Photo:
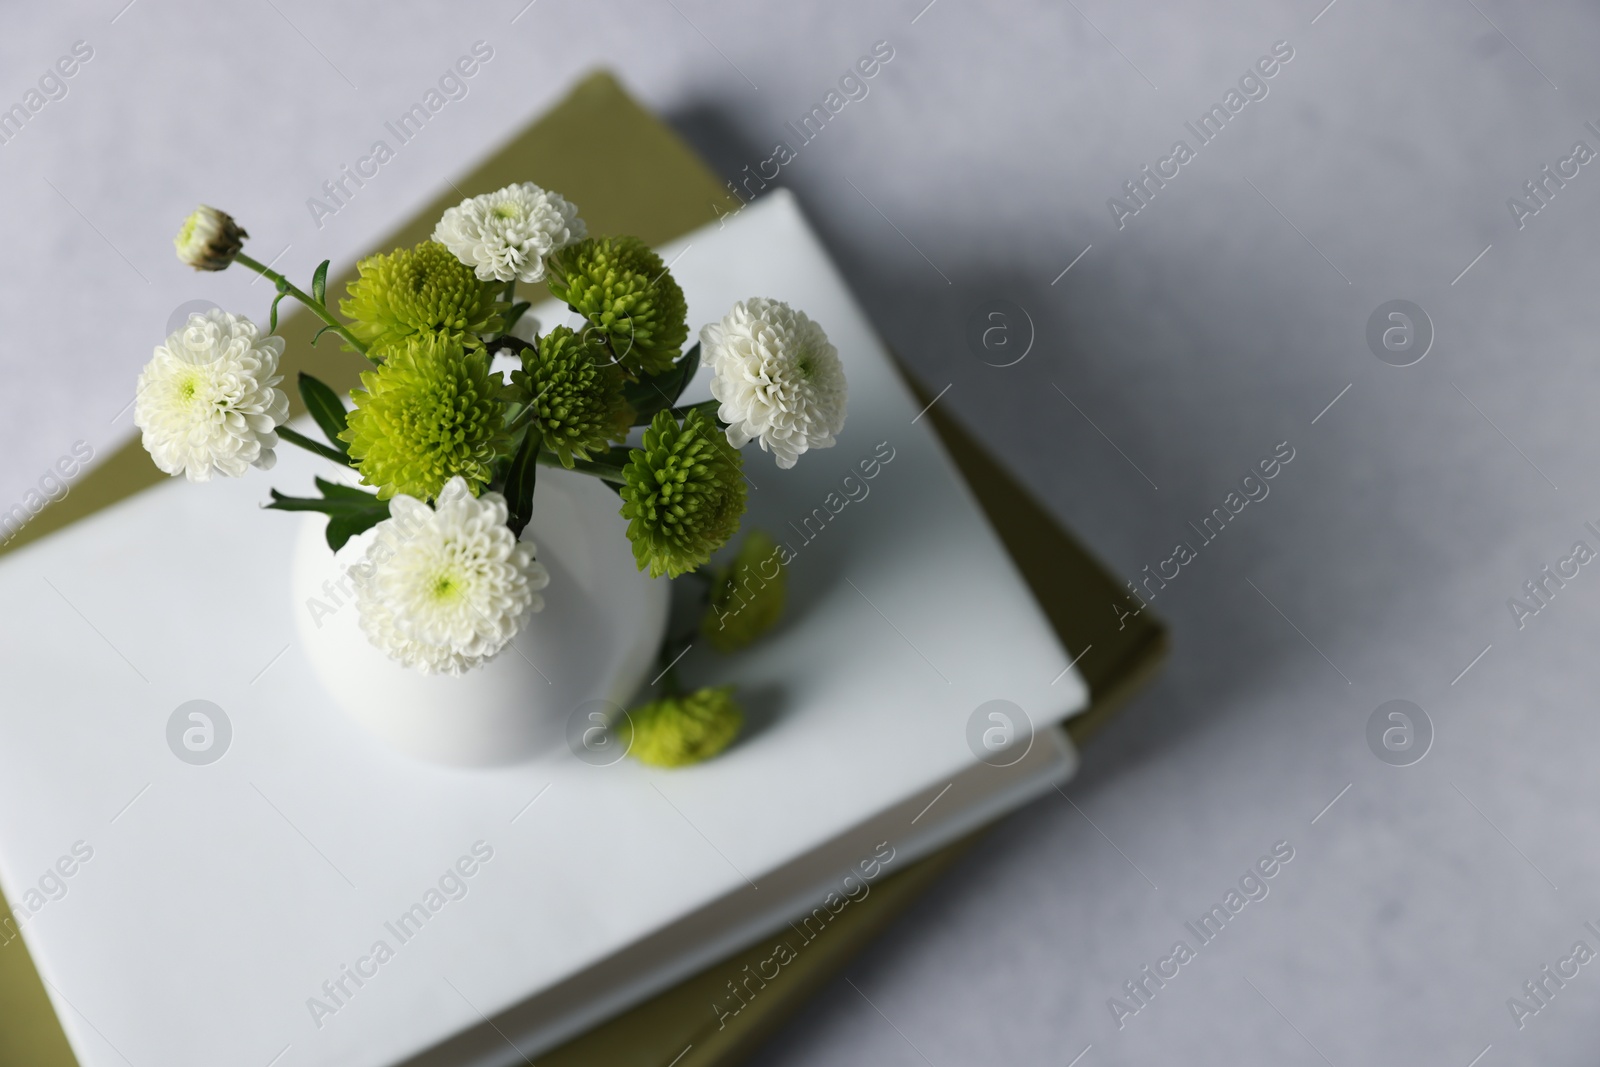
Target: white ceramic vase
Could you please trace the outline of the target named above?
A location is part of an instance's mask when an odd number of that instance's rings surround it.
[[[535,543],[537,557],[551,573],[541,612],[531,614],[515,641],[490,662],[461,676],[429,675],[399,665],[373,646],[360,628],[356,606],[337,590],[349,567],[361,559],[372,533],[353,538],[336,555],[328,550],[323,516],[307,516],[296,546],[291,582],[300,641],[319,681],[342,710],[399,749],[428,761],[465,766],[485,766],[523,761],[564,746],[568,718],[584,703],[597,700],[624,707],[647,679],[666,628],[669,604],[668,581],[649,578],[636,569],[615,492],[593,477],[545,467],[539,473],[533,518],[523,536]]]

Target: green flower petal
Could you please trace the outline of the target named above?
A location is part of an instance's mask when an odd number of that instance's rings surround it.
[[[500,323],[495,301],[504,286],[477,280],[472,268],[461,263],[444,245],[429,241],[415,247],[369,257],[358,262],[359,277],[347,286],[348,297],[338,305],[356,337],[369,344],[370,354],[379,359],[400,342],[418,333],[445,332],[475,340],[475,334],[496,332]]]
[[[718,651],[729,652],[747,646],[772,627],[781,615],[786,597],[786,571],[776,542],[764,532],[752,531],[744,540],[730,566],[719,571],[712,585],[710,603],[702,618],[701,633]]]
[[[642,448],[632,450],[624,472],[622,516],[630,520],[627,531],[639,569],[672,577],[700,566],[737,531],[746,496],[741,454],[730,445],[715,421],[698,409],[689,409],[681,427],[668,411],[659,412],[645,433]]]
[[[555,252],[549,260],[548,286],[553,294],[586,318],[591,329],[606,338],[617,360],[633,374],[652,375],[666,372],[678,356],[688,336],[687,311],[682,291],[659,256],[635,237],[588,239]]]
[[[704,688],[684,696],[664,697],[631,711],[619,728],[619,739],[625,746],[632,742],[628,753],[645,764],[666,767],[680,767],[708,759],[724,750],[737,736],[743,723],[742,711],[732,697],[733,686]]]
[[[514,399],[532,405],[546,444],[570,469],[574,459],[588,459],[591,452],[605,450],[612,441],[623,442],[633,422],[633,412],[623,396],[625,381],[621,372],[602,351],[597,360],[595,347],[566,327],[559,327],[538,340],[537,350],[524,351],[522,369],[513,371]]]
[[[365,389],[352,392],[354,408],[340,437],[349,444],[365,484],[377,487],[380,500],[400,494],[431,501],[452,476],[463,476],[476,496],[489,480],[495,459],[510,447],[505,427],[505,386],[499,375],[489,372],[490,357],[481,347],[467,348],[461,336],[448,334],[418,334],[397,343],[383,364],[361,376]]]

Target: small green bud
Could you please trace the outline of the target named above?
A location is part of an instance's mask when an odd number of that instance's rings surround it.
[[[732,697],[733,686],[700,689],[687,695],[663,697],[631,711],[619,729],[619,741],[629,746],[629,754],[649,766],[679,767],[697,763],[717,755],[737,737],[743,722],[743,713]]]
[[[731,564],[717,572],[713,580],[709,604],[702,618],[701,633],[719,652],[731,652],[750,644],[774,625],[782,613],[786,597],[786,574],[781,551],[774,540],[763,531],[752,531],[744,540]]]

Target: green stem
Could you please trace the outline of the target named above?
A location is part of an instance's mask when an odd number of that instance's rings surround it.
[[[348,457],[341,453],[336,449],[322,444],[285,426],[278,426],[275,432],[280,439],[295,445],[347,468],[351,466]]]
[[[683,655],[692,644],[695,634],[691,633],[675,639],[670,634],[664,638],[658,654],[657,663],[663,667],[660,677],[663,695],[669,697],[675,697],[683,695],[683,689],[676,672],[678,663]]]
[[[594,476],[606,481],[621,484],[625,482],[622,466],[600,461],[575,459],[571,469]],[[547,449],[541,451],[537,459],[540,464],[553,467],[561,467],[565,466],[554,452]]]
[[[721,403],[714,399],[695,404],[679,407],[670,408],[670,413],[675,419],[682,421],[690,411],[698,410],[709,417],[715,418]]]
[[[522,405],[514,404],[508,416],[506,423],[506,431],[513,434],[533,421],[537,413],[532,404]]]
[[[235,257],[236,261],[271,281],[282,291],[293,297],[309,309],[330,328],[341,337],[356,351],[364,356],[367,354],[367,346],[353,335],[346,326],[331,314],[325,306],[294,285],[282,274],[241,252]]]

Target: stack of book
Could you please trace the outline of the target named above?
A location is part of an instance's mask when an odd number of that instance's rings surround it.
[[[751,714],[748,735],[720,758],[681,772],[652,771],[630,761],[597,769],[564,749],[516,767],[471,772],[433,767],[390,751],[334,708],[297,648],[286,578],[298,519],[240,518],[265,483],[166,484],[135,443],[107,459],[14,540],[0,566],[0,667],[19,682],[0,716],[0,883],[17,912],[0,933],[0,1061],[36,1064],[476,1064],[727,1064],[749,1049],[904,907],[981,827],[1068,778],[1080,745],[1157,666],[1166,637],[1150,614],[1116,613],[1124,591],[932,401],[901,377],[791,198],[780,192],[740,206],[669,129],[633,103],[608,75],[596,75],[457,186],[470,195],[529,179],[579,202],[592,233],[635,232],[663,250],[698,322],[751,295],[784,298],[825,324],[851,376],[850,418],[839,445],[770,480],[752,460],[749,523],[790,544],[793,601],[783,627],[747,654],[684,664],[685,671],[739,686]],[[171,711],[197,697],[226,709],[234,736],[223,759],[202,767],[177,760],[164,740]],[[356,359],[309,345],[313,323],[287,321],[288,374],[305,365],[342,389],[355,385]],[[309,484],[315,460],[283,455],[273,484]],[[455,190],[381,247],[422,240]],[[547,326],[562,322],[562,308],[535,308]]]

